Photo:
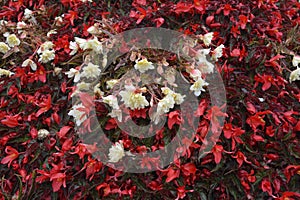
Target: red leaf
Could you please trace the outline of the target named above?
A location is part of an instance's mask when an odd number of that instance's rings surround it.
[[[197,169],[196,168],[194,163],[188,163],[186,164],[182,166],[181,165],[181,169],[185,176],[189,176],[191,174],[195,174]]]
[[[6,119],[1,120],[1,123],[11,128],[15,127],[19,125],[18,120],[18,116],[16,115],[14,116],[6,116],[5,115]]]
[[[246,106],[247,110],[251,113],[249,114],[255,114],[257,112],[255,107],[254,106],[251,102],[248,102],[246,103],[247,107]]]
[[[215,163],[218,164],[220,163],[222,157],[222,153],[224,150],[223,151],[223,146],[221,145],[215,145],[212,150],[212,152],[214,156]]]
[[[94,98],[91,96],[90,95],[90,94],[82,92],[78,94],[80,95],[79,96],[81,100],[83,105],[85,106],[83,107],[89,108],[93,106],[95,106],[94,101],[93,102]]]
[[[231,56],[235,57],[239,57],[240,55],[240,49],[237,48],[233,50],[230,54]]]
[[[271,197],[272,195],[272,189],[270,181],[269,181],[266,179],[264,179],[261,184],[261,187],[264,192],[267,192]]]
[[[167,183],[172,181],[174,179],[179,177],[180,171],[177,169],[170,168],[168,171],[167,176],[166,183],[167,181]]]
[[[207,100],[206,99],[202,99],[198,107],[196,112],[195,113],[195,114],[197,117],[202,116],[207,108],[208,104],[207,105]]]
[[[65,137],[65,136],[67,133],[72,127],[69,126],[65,126],[61,128],[59,132],[57,132],[57,134],[59,137],[60,138]]]
[[[62,146],[62,150],[65,151],[67,151],[71,149],[72,148],[72,144],[73,142],[72,138],[67,138],[69,139],[66,139]]]
[[[33,126],[30,131],[30,134],[33,139],[37,138],[38,134],[37,128],[36,130]]]
[[[112,118],[108,120],[105,126],[105,130],[111,130],[117,128],[117,121],[116,123],[115,119]]]
[[[164,22],[165,21],[164,18],[160,18],[162,17],[158,18],[157,18],[153,20],[156,24],[156,27],[159,28]]]
[[[182,122],[182,118],[181,120],[180,115],[178,111],[173,111],[169,113],[168,116],[168,128],[171,129],[172,129],[174,124],[180,124]]]

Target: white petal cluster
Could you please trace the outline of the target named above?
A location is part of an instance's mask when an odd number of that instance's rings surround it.
[[[88,91],[90,87],[90,83],[82,82],[76,84],[77,90],[82,91]]]
[[[31,59],[27,59],[22,63],[22,67],[26,67],[26,66],[30,65],[31,69],[34,71],[36,71],[37,67],[36,63],[32,60]]]
[[[5,76],[9,77],[13,75],[14,73],[8,70],[0,68],[0,78],[1,76]]]
[[[91,63],[87,63],[89,64],[83,68],[83,72],[81,73],[81,77],[91,78],[95,78],[99,77],[99,76],[101,72],[101,70],[100,70],[98,65],[95,65]]]
[[[86,113],[77,109],[80,108],[84,108],[84,107],[81,102],[80,104],[76,105],[73,106],[71,110],[70,110],[68,114],[69,116],[73,116],[75,120],[77,126],[80,126],[87,118],[85,114]]]
[[[38,139],[42,139],[46,137],[48,134],[49,136],[49,131],[45,129],[40,129],[38,132]]]
[[[27,19],[31,19],[29,18],[33,17],[33,11],[29,10],[31,9],[25,8],[24,13],[24,18]]]
[[[55,56],[55,51],[53,49],[54,45],[51,41],[47,41],[43,43],[40,47],[37,52],[39,54],[39,58],[40,57],[38,61],[44,63],[46,63],[52,60],[54,60]]]
[[[289,80],[290,83],[297,80],[300,80],[300,68],[295,69],[297,70],[292,71],[290,75]]]
[[[125,106],[133,110],[136,109],[140,109],[144,108],[149,105],[149,103],[146,99],[140,92],[136,92],[136,88],[132,85],[126,85],[125,88],[126,90],[119,93],[122,98],[121,100],[124,102]]]
[[[109,105],[112,109],[112,110],[108,115],[114,118],[117,118],[120,122],[122,119],[122,112],[119,107],[117,97],[113,95],[109,95],[105,97],[103,97],[103,102]]]
[[[293,58],[292,63],[294,67],[297,67],[299,65],[300,61],[300,56],[296,55],[294,55]]]
[[[94,24],[94,25],[88,28],[87,31],[88,32],[93,35],[96,35],[101,33],[102,31],[98,28],[97,24]]]
[[[75,41],[79,46],[82,50],[92,50],[98,53],[101,53],[103,49],[102,47],[102,43],[100,41],[99,42],[97,37],[95,37],[92,39],[88,39],[88,40],[76,37],[75,36]]]
[[[212,73],[214,69],[214,65],[210,62],[207,60],[206,56],[209,55],[210,51],[210,49],[202,49],[197,51],[196,60],[196,64],[197,64],[199,69],[202,73],[207,74]]]
[[[72,50],[69,55],[75,55],[76,54],[78,50],[78,46],[76,42],[70,41],[69,46],[70,49]]]
[[[216,61],[218,61],[218,58],[222,57],[223,53],[223,49],[226,47],[222,44],[220,45],[215,49],[214,50],[212,53],[212,59]]]
[[[135,69],[140,71],[140,73],[143,73],[151,69],[154,69],[153,63],[148,61],[145,57],[144,59],[137,61],[139,60],[134,61],[137,63],[134,66]]]
[[[14,34],[11,34],[7,32],[5,34],[4,32],[4,37],[6,37],[6,43],[10,46],[8,47],[12,47],[19,46],[20,45],[20,41],[18,37]]]
[[[124,147],[122,141],[118,141],[120,142],[116,142],[109,150],[109,155],[108,153],[109,161],[110,162],[115,163],[122,159],[125,155]]]
[[[0,42],[0,53],[4,53],[3,54],[7,53],[10,49],[10,48],[6,43],[2,42]]]
[[[202,87],[210,85],[206,82],[200,77],[199,79],[198,77],[198,80],[194,82],[194,83],[190,88],[191,91],[194,91],[195,96],[199,96],[201,93],[201,91],[205,91],[206,90]]]
[[[185,95],[182,95],[179,93],[174,92],[174,91],[167,87],[163,87],[162,89],[161,87],[162,93],[166,96],[164,97],[168,97],[168,96],[174,100],[175,104],[179,105],[184,101]]]
[[[118,83],[119,80],[117,79],[113,79],[109,80],[106,82],[107,86],[106,85],[107,89],[112,89],[116,83]]]
[[[69,77],[67,78],[71,78],[74,77],[74,82],[78,82],[80,79],[80,73],[77,69],[71,68],[70,71],[64,73]]]
[[[210,33],[207,33],[204,35],[200,37],[200,38],[206,46],[209,46],[210,45],[213,38],[213,34],[215,33],[212,32],[208,32]]]

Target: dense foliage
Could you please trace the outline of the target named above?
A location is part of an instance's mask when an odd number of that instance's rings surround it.
[[[298,67],[300,51],[300,3],[295,0],[229,0],[201,0],[187,1],[141,0],[125,1],[119,0],[93,1],[71,0],[49,1],[17,0],[5,0],[0,2],[0,43],[0,75],[0,175],[0,199],[253,199],[300,199],[300,96]],[[75,90],[73,79],[67,74],[72,69],[79,69],[88,58],[87,51],[80,49],[73,54],[72,42],[77,38],[93,39],[90,28],[93,24],[100,32],[95,35],[100,42],[126,30],[144,27],[161,27],[182,32],[188,35],[202,35],[213,31],[212,49],[224,44],[223,55],[215,66],[222,76],[227,95],[227,103],[226,118],[222,133],[217,143],[205,157],[198,159],[199,149],[208,130],[212,119],[209,94],[205,92],[199,96],[199,107],[196,114],[201,116],[195,139],[185,155],[166,168],[149,173],[135,174],[117,171],[105,165],[90,154],[87,147],[76,134],[74,119],[68,115],[72,107],[71,95]],[[142,152],[148,149],[158,149],[162,144],[162,133],[157,133],[153,141],[144,141],[145,145],[129,137],[118,129],[114,120],[108,116],[109,107],[100,102],[96,107],[98,116],[113,141],[122,140],[125,149]],[[175,111],[167,116],[170,123],[165,126],[168,134],[174,133],[180,119]],[[171,66],[176,65],[177,61],[173,54],[148,56],[153,63],[165,59]],[[121,67],[121,71],[109,71],[106,77],[117,78],[129,68]],[[143,118],[147,109],[131,113],[132,117]],[[100,83],[101,90],[105,91],[107,79]],[[127,66],[133,67],[133,60],[127,59]],[[54,45],[43,45],[47,41],[51,41]]]

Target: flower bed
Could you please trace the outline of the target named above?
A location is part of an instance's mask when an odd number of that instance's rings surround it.
[[[145,0],[122,1],[70,0],[53,1],[5,0],[0,10],[0,158],[1,162],[0,199],[210,199],[300,199],[299,183],[300,179],[300,92],[299,88],[300,72],[299,31],[300,16],[299,11],[300,3],[295,0],[242,1],[204,0],[185,1]],[[223,95],[216,90],[210,74],[221,74],[227,98],[215,100],[214,95]],[[162,149],[176,140],[180,145],[173,149],[174,153],[167,152],[168,157],[152,154]],[[151,40],[144,39],[140,28],[155,27]],[[171,30],[169,37],[163,37],[163,41],[155,41],[164,30]],[[192,137],[177,134],[181,131],[191,129]],[[178,51],[168,53],[166,46],[176,45]],[[129,30],[130,40],[117,39]],[[164,44],[162,49],[151,48],[153,44]],[[131,130],[134,124],[144,128]],[[151,137],[142,134],[146,128]],[[196,103],[195,107],[193,103],[184,104],[188,100]],[[161,129],[154,129],[156,125],[162,125]],[[125,125],[131,120],[132,126]],[[146,48],[136,48],[138,44]],[[179,89],[186,84],[186,89]],[[179,36],[172,40],[178,32]]]

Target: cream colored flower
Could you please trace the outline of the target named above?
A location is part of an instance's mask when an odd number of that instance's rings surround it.
[[[52,35],[57,34],[57,33],[56,29],[52,29],[54,30],[49,30],[51,31],[47,32],[47,37],[50,37]]]
[[[201,93],[201,91],[205,91],[206,90],[202,87],[210,85],[201,78],[200,78],[195,82],[194,83],[190,88],[191,91],[194,91],[195,96],[199,96]]]
[[[102,52],[102,46],[101,42],[99,42],[97,37],[95,37],[92,39],[86,40],[81,38],[75,37],[75,41],[79,46],[81,49],[86,50],[92,50],[98,53]]]
[[[116,83],[118,83],[119,80],[117,79],[113,79],[109,80],[106,82],[107,86],[106,85],[107,89],[112,89]]]
[[[39,54],[40,54],[47,50],[52,50],[54,46],[54,45],[51,41],[47,41],[43,43],[39,48],[37,52]]]
[[[20,30],[17,32],[19,33],[23,31],[19,31],[25,28],[26,28],[27,24],[24,22],[22,21],[17,23],[17,29]]]
[[[296,55],[294,55],[293,58],[292,63],[294,67],[297,67],[300,62],[300,56]]]
[[[72,50],[69,55],[73,55],[76,54],[78,50],[78,46],[76,42],[70,41],[69,48]]]
[[[212,73],[214,69],[214,65],[207,60],[206,56],[209,55],[210,51],[210,49],[200,49],[202,50],[198,50],[196,56],[196,61],[197,67],[201,72],[202,73],[206,74],[211,73]]]
[[[26,19],[30,19],[33,15],[32,16],[33,13],[30,9],[26,8],[25,7],[24,14],[24,18]]]
[[[60,74],[62,70],[62,68],[56,67],[54,69],[54,75],[56,75],[56,76]]]
[[[215,49],[214,50],[212,53],[212,59],[216,61],[218,60],[218,58],[222,57],[223,53],[223,49],[226,47],[222,44],[220,45]]]
[[[135,69],[138,70],[142,73],[143,73],[150,69],[154,69],[153,63],[146,60],[148,59],[145,58],[139,61],[136,60],[136,64],[134,66]]]
[[[9,77],[13,75],[14,73],[8,70],[0,68],[0,78],[1,76],[5,76]]]
[[[109,154],[108,155],[109,159],[108,163],[109,162],[115,163],[122,159],[125,155],[125,153],[122,141],[118,141],[120,142],[116,142],[109,150]]]
[[[77,88],[77,90],[82,91],[88,91],[90,87],[90,83],[82,82],[76,84]]]
[[[74,77],[74,82],[78,82],[80,79],[80,73],[77,69],[71,68],[70,71],[64,73],[69,77],[67,78],[71,78]]]
[[[38,60],[39,62],[46,63],[52,60],[54,60],[55,56],[55,51],[53,50],[44,50],[40,56],[40,59]]]
[[[191,79],[192,77],[194,81],[199,80],[197,79],[201,78],[202,74],[200,70],[196,69],[192,69],[188,71],[190,75]]]
[[[14,47],[20,45],[20,41],[15,34],[13,34],[5,33],[4,35],[6,38],[6,42],[10,47]]]
[[[42,139],[46,137],[48,134],[49,136],[49,131],[45,129],[40,129],[38,132],[38,139]]]
[[[88,28],[87,31],[89,33],[93,35],[99,34],[100,32],[98,28],[94,26],[92,26]]]
[[[101,72],[101,70],[100,70],[98,65],[95,65],[91,63],[87,63],[89,64],[83,68],[83,72],[81,73],[81,77],[91,78],[95,78],[99,77],[99,76]]]
[[[174,108],[175,102],[174,97],[172,95],[168,95],[166,96],[162,99],[159,101],[157,109],[157,113],[159,114],[168,113],[170,109]]]
[[[199,38],[204,42],[204,43],[207,47],[208,46],[210,45],[213,38],[213,34],[215,33],[211,32],[209,33],[207,33],[203,36]]]
[[[117,97],[116,97],[113,95],[109,95],[107,96],[102,98],[104,103],[108,104],[111,108],[115,109],[119,109],[119,107]]]
[[[109,113],[108,114],[109,116],[113,118],[117,118],[120,123],[122,120],[122,113],[121,109],[111,109],[113,110]]]
[[[125,86],[126,91],[122,91],[119,93],[122,98],[121,100],[124,102],[125,106],[133,110],[136,109],[140,109],[144,108],[149,105],[149,103],[144,96],[140,93],[135,91],[137,89],[133,86],[132,85],[128,86]]]
[[[94,94],[97,95],[102,96],[105,94],[100,90],[100,86],[101,86],[99,82],[98,84],[94,86]]]
[[[10,49],[10,48],[6,43],[2,42],[0,42],[0,52],[4,54],[8,52]]]
[[[84,122],[87,118],[85,114],[86,113],[77,109],[82,108],[83,108],[85,107],[81,104],[83,103],[76,105],[75,104],[72,108],[72,110],[70,110],[68,114],[69,116],[73,116],[75,119],[76,125],[79,126]]]
[[[55,17],[54,21],[56,26],[61,26],[63,23],[63,19],[64,15],[56,17]]]
[[[297,80],[300,80],[300,68],[299,68],[295,69],[295,70],[291,72],[289,79],[289,81],[290,83]]]
[[[173,99],[175,103],[175,104],[179,105],[180,104],[184,101],[185,95],[181,95],[180,93],[175,93],[174,91],[167,87],[162,87],[161,89],[163,94],[167,96],[167,98],[173,98]]]
[[[31,59],[27,59],[22,63],[22,67],[26,67],[26,66],[30,65],[31,69],[34,71],[36,71],[37,67],[36,63],[32,60]]]

